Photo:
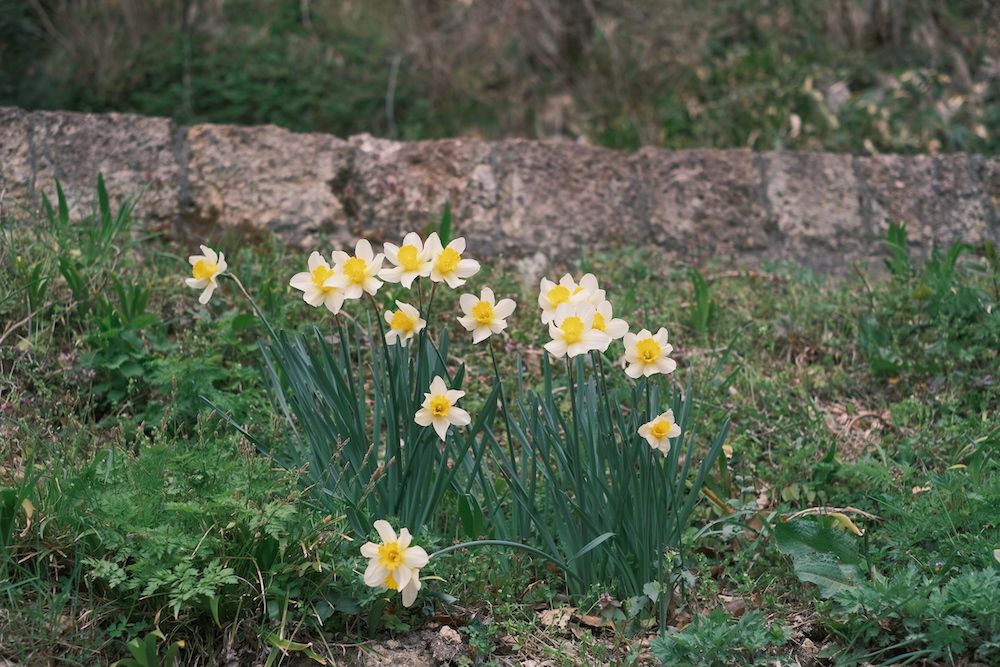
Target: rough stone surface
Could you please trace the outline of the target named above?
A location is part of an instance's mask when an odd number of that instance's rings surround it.
[[[185,137],[187,202],[183,202],[184,221],[201,231],[206,227],[218,225],[270,230],[280,237],[305,246],[314,245],[321,233],[344,235],[345,210],[332,185],[347,157],[346,142],[330,135],[294,133],[272,125],[249,127],[217,125],[196,125],[187,130]]]
[[[177,126],[167,119],[121,114],[95,115],[0,108],[0,188],[5,212],[38,205],[38,192],[50,192],[57,177],[79,214],[92,204],[95,174],[102,170],[114,198],[144,192],[138,211],[143,221],[198,238],[210,238],[218,227],[271,230],[287,242],[307,248],[345,244],[360,235],[378,241],[398,239],[404,231],[428,229],[446,202],[452,203],[456,232],[469,236],[474,256],[504,255],[530,265],[577,257],[582,247],[598,242],[617,241],[658,247],[689,258],[722,257],[749,264],[762,259],[792,259],[832,272],[878,257],[889,221],[907,222],[914,251],[927,253],[934,244],[1000,238],[1000,159],[956,154],[941,156],[856,156],[814,153],[643,149],[632,154],[564,142],[458,139],[406,143],[359,135],[345,140],[330,135],[294,133],[274,126],[242,127],[219,125]]]
[[[30,129],[28,122],[28,114],[16,108],[0,108],[0,192],[4,196],[0,202],[8,211],[12,204],[23,205],[29,204],[33,198],[34,176],[33,158],[31,152]]]
[[[765,153],[763,159],[768,205],[785,255],[797,258],[811,256],[812,263],[822,268],[836,269],[845,256],[858,256],[871,237],[862,214],[859,199],[859,185],[853,168],[851,155],[782,152]]]
[[[996,219],[999,191],[990,192],[990,166],[996,171],[998,161],[975,156],[956,155],[905,157],[889,155],[855,158],[859,173],[863,181],[862,202],[872,223],[874,235],[882,236],[891,222],[902,221],[908,223],[908,237],[919,248],[926,250],[935,243],[941,244],[961,240],[975,240],[996,235]]]
[[[656,148],[643,148],[632,158],[638,169],[638,174],[648,194],[648,199],[641,204],[648,207],[649,225],[646,237],[648,241],[664,248],[675,248],[686,255],[705,256],[743,255],[750,256],[765,253],[774,243],[761,172],[750,150],[706,150],[672,151]]]
[[[73,215],[82,215],[90,212],[94,203],[96,175],[103,173],[108,190],[114,199],[142,194],[142,214],[146,221],[154,223],[172,222],[176,218],[182,168],[174,152],[174,125],[170,120],[125,114],[83,114],[52,112],[35,112],[26,115],[29,134],[30,175],[3,166],[4,179],[52,194],[56,178],[61,182]],[[33,195],[22,203],[29,205],[37,203]]]

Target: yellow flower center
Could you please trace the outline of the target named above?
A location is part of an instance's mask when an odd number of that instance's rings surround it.
[[[487,301],[481,301],[472,308],[471,313],[472,317],[481,325],[489,325],[494,319],[493,307]]]
[[[592,328],[602,332],[606,331],[606,324],[604,316],[598,312],[594,314],[592,324]]]
[[[367,273],[368,265],[366,261],[360,258],[353,257],[344,262],[344,274],[354,283],[359,284],[363,284],[367,277]]]
[[[218,271],[218,267],[216,263],[211,262],[201,259],[196,262],[193,267],[192,272],[194,278],[200,280],[209,280],[213,278]]]
[[[661,356],[662,350],[659,344],[651,338],[647,338],[637,342],[636,347],[636,352],[639,360],[646,364],[650,364],[656,361]]]
[[[447,417],[450,411],[451,404],[447,397],[443,395],[436,396],[431,396],[428,407],[433,417]]]
[[[395,312],[392,316],[390,324],[392,329],[406,333],[413,331],[417,321],[401,309]]]
[[[314,285],[318,288],[324,290],[332,289],[324,286],[325,281],[335,274],[334,272],[328,265],[320,264],[311,271],[311,279]]]
[[[578,343],[582,340],[584,331],[584,323],[578,316],[570,316],[564,319],[560,328],[563,334],[564,341],[568,344]]]
[[[456,270],[461,258],[460,254],[451,248],[446,248],[442,250],[437,259],[436,265],[439,272],[443,274],[450,274]]]
[[[420,266],[420,261],[417,248],[412,245],[404,245],[399,250],[397,257],[399,266],[407,272],[414,272],[419,270]]]
[[[389,542],[378,547],[378,552],[379,562],[391,572],[398,568],[403,563],[404,555],[404,551],[400,546],[398,542]]]
[[[656,440],[661,440],[668,435],[673,424],[666,419],[661,418],[654,421],[650,432]]]
[[[551,305],[554,307],[569,301],[571,295],[569,289],[562,285],[556,285],[548,291],[547,297]]]
[[[384,584],[388,590],[392,590],[394,591],[398,590],[398,585],[391,573],[385,578]]]

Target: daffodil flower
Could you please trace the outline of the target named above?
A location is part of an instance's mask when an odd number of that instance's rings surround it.
[[[667,342],[667,330],[661,327],[655,335],[643,328],[638,334],[627,333],[624,337],[625,359],[628,365],[625,369],[626,374],[633,378],[644,376],[648,377],[659,373],[668,374],[676,370],[676,362],[668,356],[674,348]]]
[[[308,259],[308,265],[309,271],[296,273],[289,282],[291,287],[303,292],[303,300],[308,304],[314,307],[324,305],[331,313],[336,314],[340,311],[345,299],[344,288],[346,284],[346,277],[334,271],[319,252],[313,252]]]
[[[593,321],[596,311],[591,304],[585,302],[577,305],[564,303],[558,307],[548,328],[552,340],[543,346],[552,355],[557,358],[565,356],[574,357],[595,349],[605,349],[611,340],[606,333],[593,328]]]
[[[466,411],[458,407],[454,404],[464,396],[464,392],[456,390],[449,390],[441,376],[436,376],[431,383],[429,391],[425,396],[422,406],[416,413],[414,419],[417,424],[423,426],[432,425],[442,442],[446,439],[447,431],[450,425],[463,426],[471,424],[471,415]]]
[[[516,306],[515,302],[511,298],[503,299],[497,304],[493,291],[489,287],[484,287],[479,298],[471,294],[461,294],[459,304],[465,316],[457,319],[465,329],[473,333],[473,342],[478,343],[486,339],[493,334],[500,334],[507,326],[506,318],[512,314]]]
[[[223,253],[217,253],[209,247],[201,245],[202,255],[192,255],[187,259],[192,266],[192,277],[185,279],[186,285],[192,288],[203,290],[198,300],[202,304],[207,304],[217,286],[217,278],[224,273],[228,267]]]
[[[566,273],[557,284],[546,278],[542,278],[540,282],[540,290],[538,300],[539,306],[542,310],[541,320],[543,324],[549,324],[554,320],[557,309],[564,304],[578,303],[579,299],[573,300],[575,295],[580,294],[579,287],[570,274]]]
[[[364,583],[370,587],[401,591],[403,605],[407,607],[412,605],[421,586],[419,579],[419,570],[428,563],[429,557],[424,549],[418,546],[411,546],[412,537],[407,528],[402,528],[398,536],[387,521],[379,520],[374,522],[374,526],[381,540],[381,545],[369,541],[361,547],[361,554],[370,560],[364,575]]]
[[[605,290],[599,288],[598,282],[594,274],[588,273],[581,278],[571,297],[573,302],[588,301],[596,307],[607,299]]]
[[[446,282],[450,288],[457,288],[464,284],[466,280],[480,270],[480,265],[476,260],[462,258],[462,254],[466,248],[465,239],[461,237],[453,239],[446,247],[443,248],[439,237],[435,231],[428,238],[424,246],[433,259],[430,275],[430,279],[435,282]]]
[[[416,278],[430,276],[433,263],[433,258],[427,247],[423,243],[418,234],[411,232],[404,237],[401,247],[391,243],[384,243],[384,250],[385,256],[394,266],[382,269],[379,274],[380,278],[386,282],[399,283],[409,289]]]
[[[385,311],[385,318],[391,328],[385,335],[386,344],[391,344],[398,341],[401,346],[405,346],[416,334],[426,326],[426,321],[420,317],[419,311],[411,305],[396,300],[397,311]]]
[[[593,329],[604,332],[608,335],[608,342],[622,338],[628,333],[628,325],[626,321],[622,319],[614,318],[612,304],[606,299],[596,305],[592,325]],[[606,350],[606,347],[600,351]]]
[[[356,244],[354,257],[343,251],[333,251],[332,256],[336,272],[345,276],[344,296],[348,299],[360,299],[365,292],[373,296],[383,283],[376,278],[380,271],[384,258],[383,254],[374,254],[370,243],[365,239],[359,239]]]
[[[670,439],[678,437],[681,433],[680,427],[675,423],[673,411],[669,409],[651,421],[642,425],[638,430],[638,434],[646,440],[652,448],[661,452],[665,457],[668,453],[671,445]]]

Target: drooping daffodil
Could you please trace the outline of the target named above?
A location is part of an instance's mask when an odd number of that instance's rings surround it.
[[[185,279],[186,285],[191,288],[203,290],[198,300],[202,304],[207,304],[218,285],[217,278],[227,271],[228,267],[223,253],[217,253],[212,249],[202,244],[200,248],[203,254],[190,256],[188,260],[192,267],[192,277]]]
[[[361,548],[361,554],[370,560],[364,575],[364,581],[369,587],[400,590],[404,607],[410,607],[414,602],[421,585],[419,578],[419,570],[429,562],[429,556],[423,548],[418,546],[411,546],[412,537],[407,528],[402,528],[398,536],[387,521],[380,520],[373,522],[382,544],[367,542]]]

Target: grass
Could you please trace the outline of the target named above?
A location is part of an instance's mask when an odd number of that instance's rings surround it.
[[[567,665],[586,655],[627,664],[645,653],[640,640],[655,633],[655,618],[628,615],[630,602],[598,588],[569,599],[561,573],[527,554],[481,550],[435,559],[424,575],[434,577],[410,611],[361,584],[360,540],[344,514],[316,504],[301,475],[258,453],[199,398],[206,395],[263,438],[283,437],[259,372],[258,325],[232,290],[221,290],[205,310],[182,284],[187,247],[114,222],[118,211],[98,209],[89,224],[63,224],[57,200],[48,216],[2,221],[0,320],[7,323],[0,352],[0,548],[0,657],[22,663],[105,664],[127,656],[126,644],[160,630],[161,656],[172,641],[184,640],[181,661],[257,660],[286,651],[334,656],[349,645],[445,622],[460,630],[469,664],[545,657]],[[653,644],[652,653],[672,663],[707,655],[732,656],[733,665],[817,653],[838,664],[995,660],[999,650],[994,597],[1000,529],[995,510],[1000,501],[997,359],[1000,335],[995,254],[989,248],[943,249],[927,264],[915,264],[899,252],[903,230],[894,230],[888,276],[829,279],[793,265],[768,265],[755,272],[662,264],[653,250],[625,247],[589,249],[568,270],[597,273],[620,315],[637,324],[667,322],[681,371],[694,385],[706,433],[733,419],[726,457],[711,472],[709,487],[723,504],[703,499],[684,541],[683,589],[668,609],[671,631]],[[322,319],[285,286],[305,259],[269,241],[251,246],[223,236],[214,246],[239,249],[227,257],[277,327],[303,331]],[[545,334],[534,313],[535,290],[504,266],[490,266],[468,284],[471,292],[486,284],[519,302],[498,360],[505,375],[522,354],[532,382],[539,382],[536,346]],[[842,508],[864,537],[835,528],[836,542],[817,538],[787,557],[775,528],[792,512],[819,507]],[[476,414],[493,371],[488,357],[447,317],[457,311],[457,295],[445,291],[435,309],[451,329],[451,357],[465,361],[471,390],[464,404]],[[429,552],[465,538],[453,520],[451,533],[424,526],[418,538]],[[806,515],[789,523],[807,532],[833,519]],[[815,586],[816,575],[834,563],[837,585]],[[539,613],[573,604],[564,624]],[[113,243],[91,242],[94,226],[113,236]],[[446,498],[441,512],[457,516],[459,508]],[[76,276],[58,260],[75,257]]]

